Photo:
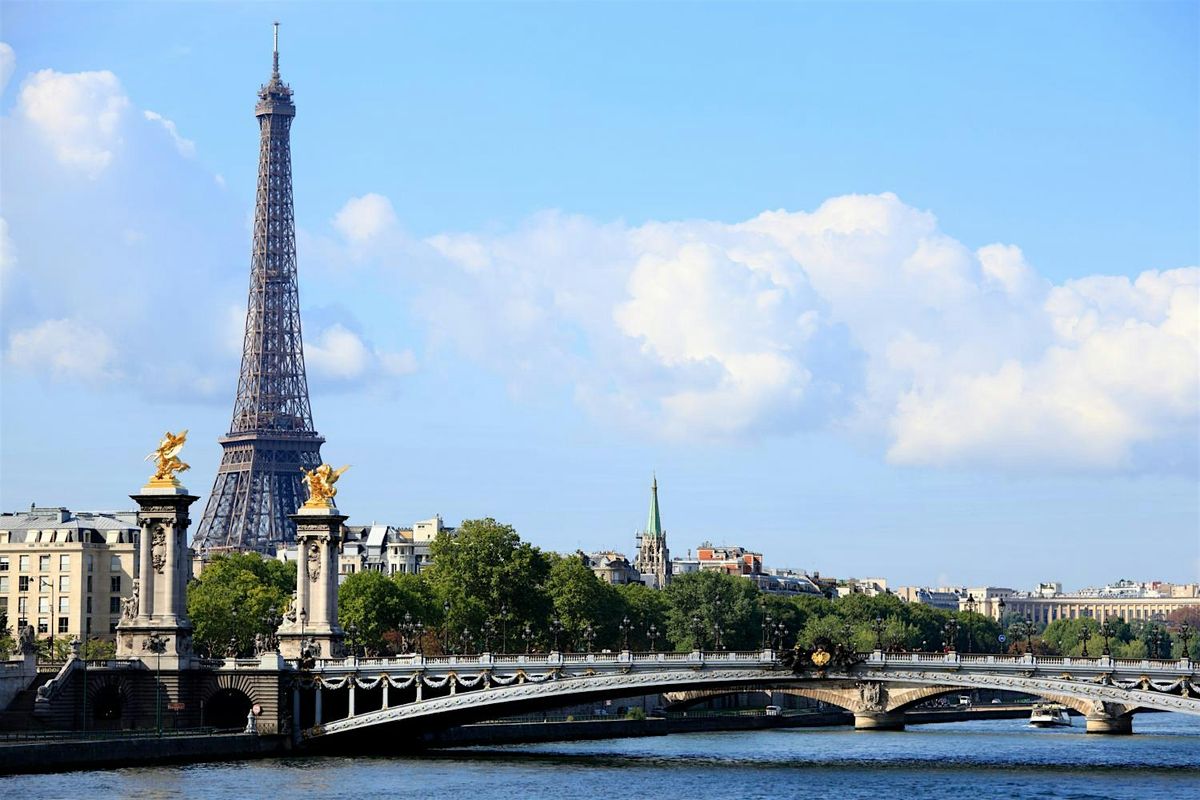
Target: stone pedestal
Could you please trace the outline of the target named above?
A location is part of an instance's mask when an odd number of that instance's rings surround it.
[[[904,712],[856,712],[854,716],[854,730],[887,730],[896,731],[903,730],[905,726]]]
[[[342,525],[347,518],[333,506],[315,507],[306,505],[290,518],[296,523],[297,561],[297,589],[293,604],[278,632],[280,655],[291,660],[300,657],[306,641],[316,649],[309,654],[324,658],[337,658],[343,655],[344,633],[338,622],[338,557]]]
[[[1106,734],[1127,735],[1132,734],[1132,715],[1127,714],[1117,716],[1099,715],[1087,715],[1086,720],[1086,732],[1090,734]]]
[[[192,641],[193,627],[186,612],[186,593],[191,567],[187,544],[188,508],[198,499],[180,485],[150,485],[131,497],[139,505],[138,518],[140,533],[138,571],[131,596],[123,601],[122,618],[117,629],[117,657],[135,657],[166,669],[184,668],[193,656]]]

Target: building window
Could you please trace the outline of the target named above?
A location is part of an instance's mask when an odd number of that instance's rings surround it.
[[[85,622],[85,634],[91,634],[92,630],[92,618],[88,617]]]
[[[93,592],[93,578],[90,574],[86,576],[86,591],[89,593]]]
[[[26,616],[28,603],[26,597],[18,597],[18,611],[19,615],[23,618]]]
[[[112,555],[110,558],[110,572],[121,572],[122,569],[120,555]]]
[[[63,634],[68,633],[69,617],[58,617],[58,633]]]
[[[118,620],[111,620],[109,624],[109,633],[112,634],[116,633],[118,624]]]
[[[7,592],[9,589],[9,580],[8,576],[0,576],[0,593]]]
[[[60,613],[66,613],[70,611],[70,598],[67,596],[60,596],[58,599],[58,609]]]
[[[37,632],[40,634],[45,634],[49,632],[48,627],[48,622],[46,618],[39,618],[37,625]]]
[[[0,572],[5,572],[9,571],[10,565],[9,557],[5,556],[0,557]]]
[[[92,573],[94,570],[94,559],[93,555],[89,554],[86,558],[86,569],[88,573]]]
[[[20,555],[19,558],[19,572],[30,572],[30,556],[26,555]]]
[[[121,598],[118,596],[110,597],[110,613],[115,614],[120,614],[120,606]]]
[[[38,587],[40,592],[50,592],[53,588],[53,581],[51,577],[47,576],[38,576]]]
[[[60,575],[58,583],[58,588],[60,592],[70,592],[70,576],[66,575]]]
[[[48,555],[41,555],[39,558],[39,572],[48,572],[51,568],[51,557]]]
[[[86,599],[86,613],[91,614],[93,609],[92,597],[88,596]]]
[[[50,613],[50,598],[45,596],[40,596],[38,602],[38,613],[46,614]]]
[[[111,586],[111,591],[119,593],[121,590],[121,576],[117,575],[118,576],[112,576],[110,580]]]
[[[70,566],[70,556],[67,554],[60,554],[59,561],[59,571],[65,571],[69,570]]]
[[[7,615],[8,609],[8,598],[0,595],[0,615]]]

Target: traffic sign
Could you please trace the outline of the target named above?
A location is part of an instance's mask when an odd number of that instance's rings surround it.
[[[1005,634],[999,634],[998,637],[998,641],[1002,643],[1006,642],[1007,638],[1006,638]]]

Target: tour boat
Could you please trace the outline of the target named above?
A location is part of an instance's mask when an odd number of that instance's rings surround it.
[[[1030,725],[1037,727],[1052,727],[1071,726],[1071,721],[1066,708],[1062,704],[1052,703],[1039,703],[1034,705],[1030,719]]]

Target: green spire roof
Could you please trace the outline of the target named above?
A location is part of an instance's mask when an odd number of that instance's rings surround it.
[[[657,491],[657,486],[656,475],[652,480],[652,499],[649,514],[648,524],[645,532],[647,537],[654,538],[662,538],[662,530]]]

